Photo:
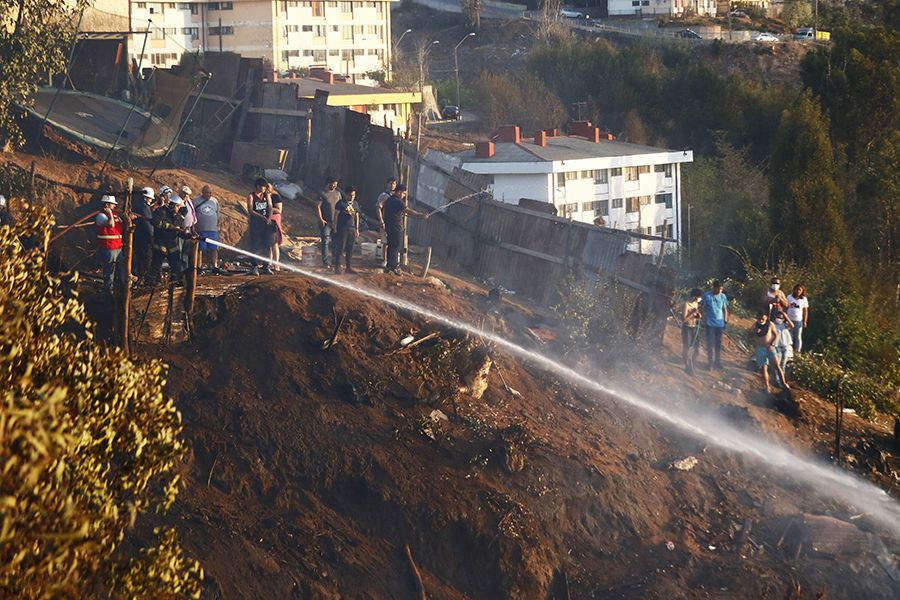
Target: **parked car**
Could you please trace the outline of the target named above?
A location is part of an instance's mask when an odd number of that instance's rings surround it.
[[[801,27],[793,35],[794,40],[813,40],[816,38],[815,31],[814,27]]]
[[[702,39],[702,36],[695,32],[690,29],[684,29],[675,33],[676,38],[677,37],[691,39]]]
[[[575,9],[563,7],[560,11],[560,15],[565,18],[578,19],[585,19],[585,14]]]
[[[780,38],[771,33],[765,32],[761,32],[752,38],[754,41],[761,42],[778,42]]]
[[[442,118],[445,120],[461,120],[461,112],[459,107],[454,105],[446,105],[442,110]]]
[[[729,13],[729,16],[737,18],[748,18],[748,14],[745,12],[741,10],[734,10]]]

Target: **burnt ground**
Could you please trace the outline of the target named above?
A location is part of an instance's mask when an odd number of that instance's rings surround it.
[[[744,457],[732,455],[667,428],[611,397],[593,395],[499,350],[408,313],[299,276],[255,279],[200,300],[193,341],[166,347],[145,346],[143,352],[170,362],[169,390],[179,401],[192,454],[184,465],[185,486],[170,517],[179,526],[186,548],[204,564],[209,598],[411,598],[414,589],[404,551],[408,544],[431,598],[817,598],[894,598],[899,590],[886,573],[896,562],[898,544],[850,507],[819,498]],[[630,369],[629,383],[675,392],[693,389],[753,430],[789,441],[805,454],[823,450],[815,433],[826,427],[829,406],[812,397],[804,398],[804,418],[794,422],[767,406],[754,375],[743,370],[743,356],[729,352],[724,375],[705,374],[687,383],[671,350],[671,335],[660,355]],[[449,290],[413,278],[391,279],[370,269],[354,279],[529,344],[525,326],[547,325],[547,319],[511,303],[493,309],[479,287],[448,277]],[[868,440],[882,446],[883,429],[849,417],[847,444]],[[347,317],[336,345],[325,351],[321,344],[332,335],[334,314]],[[437,332],[438,338],[398,352],[400,339]],[[672,469],[669,463],[691,455],[699,460],[689,472]],[[485,373],[483,395],[477,374]]]

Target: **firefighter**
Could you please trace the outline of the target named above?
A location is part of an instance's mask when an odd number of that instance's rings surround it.
[[[115,209],[117,202],[113,196],[105,195],[101,199],[102,208],[95,221],[97,229],[98,256],[103,269],[103,286],[105,291],[112,294],[117,272],[120,282],[123,278],[121,271],[121,263],[123,223],[121,216]]]
[[[181,274],[181,255],[179,231],[183,222],[183,217],[179,215],[175,202],[182,203],[179,197],[175,196],[175,201],[170,201],[170,194],[160,192],[159,203],[153,212],[154,237],[153,242],[153,259],[151,267],[150,279],[153,284],[158,284],[163,260],[168,261],[170,272],[170,280],[174,282]]]

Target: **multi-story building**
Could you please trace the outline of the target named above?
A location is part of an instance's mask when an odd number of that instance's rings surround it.
[[[540,131],[531,140],[521,139],[518,126],[503,126],[496,132],[491,142],[477,143],[475,149],[456,154],[463,170],[491,177],[490,190],[495,200],[517,204],[523,199],[553,204],[558,215],[593,224],[599,216],[608,227],[679,240],[683,238],[681,224],[681,164],[693,161],[692,152],[639,145],[617,141],[588,122],[571,123],[572,135],[560,136],[553,131]],[[658,248],[659,242],[641,242],[641,251],[648,252]]]
[[[235,0],[226,2],[132,2],[132,30],[131,53],[136,59],[140,55],[149,19],[150,30],[141,65],[166,68],[178,63],[183,52],[231,51],[246,57],[267,59],[276,71],[322,67],[358,80],[371,71],[389,71],[391,58],[391,29],[390,2],[396,0],[354,1]]]
[[[608,0],[608,16],[651,16],[655,15],[674,16],[696,15],[701,16],[715,16],[717,12],[717,0]]]

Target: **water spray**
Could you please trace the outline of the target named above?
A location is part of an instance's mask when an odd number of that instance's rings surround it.
[[[476,336],[539,366],[544,370],[566,379],[586,389],[616,398],[696,438],[705,440],[723,449],[754,457],[776,468],[777,473],[809,486],[817,491],[820,496],[844,502],[876,520],[894,536],[900,537],[900,504],[875,485],[829,464],[800,457],[783,445],[751,435],[707,414],[694,414],[689,418],[656,405],[628,391],[615,389],[594,381],[571,368],[541,353],[528,349],[502,337],[471,324],[453,319],[411,302],[381,291],[355,285],[347,281],[310,270],[276,261],[215,240],[200,238],[207,242],[227,250],[271,264],[324,283],[415,313],[453,329]]]

